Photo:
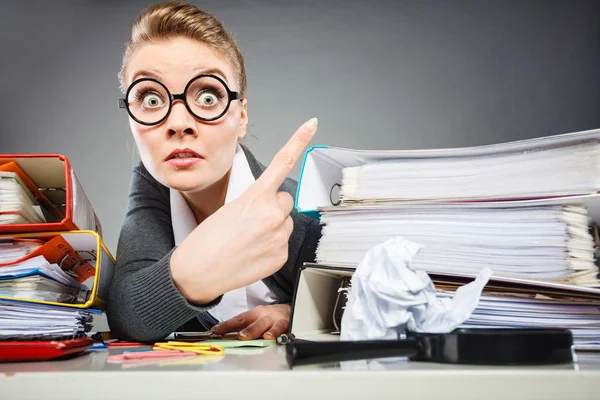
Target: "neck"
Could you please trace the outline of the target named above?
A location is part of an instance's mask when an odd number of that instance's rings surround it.
[[[224,175],[224,176],[207,188],[199,192],[189,193],[182,193],[182,194],[192,211],[198,224],[202,223],[207,218],[224,205],[226,196],[231,169]]]

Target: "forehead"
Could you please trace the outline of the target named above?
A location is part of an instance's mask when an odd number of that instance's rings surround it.
[[[238,89],[234,77],[233,69],[228,61],[220,54],[206,44],[187,38],[179,37],[145,44],[136,49],[129,59],[126,72],[126,85],[130,84],[133,80],[151,75],[159,80],[172,90],[182,91],[189,80],[197,75],[208,71],[223,78],[232,90]]]

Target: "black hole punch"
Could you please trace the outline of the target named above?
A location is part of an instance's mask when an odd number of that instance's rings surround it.
[[[287,361],[290,366],[317,363],[404,356],[413,361],[477,365],[539,365],[569,363],[573,362],[572,345],[572,333],[568,329],[548,328],[515,329],[509,328],[483,329],[464,329],[460,328],[446,334],[407,333],[407,338],[402,340],[385,340],[341,341],[337,342],[329,341],[295,341],[288,344],[286,348]]]

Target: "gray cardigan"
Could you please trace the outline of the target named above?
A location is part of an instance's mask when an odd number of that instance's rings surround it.
[[[133,172],[128,201],[128,209],[120,234],[117,251],[117,264],[108,296],[107,311],[108,322],[112,332],[118,338],[140,341],[159,341],[173,332],[200,321],[202,330],[211,328],[216,322],[206,311],[220,301],[221,297],[206,305],[192,304],[186,300],[173,283],[170,273],[170,256],[175,247],[171,221],[169,189],[156,181],[140,162]],[[291,214],[295,227],[289,241],[288,260],[279,271],[263,280],[267,287],[272,290],[280,303],[291,303],[297,271],[304,262],[314,261],[316,247],[321,234],[321,226],[317,220],[299,213],[294,209]],[[258,179],[265,167],[257,161],[247,148],[242,146],[253,174]],[[295,181],[287,178],[279,190],[284,191],[295,197],[297,185]]]

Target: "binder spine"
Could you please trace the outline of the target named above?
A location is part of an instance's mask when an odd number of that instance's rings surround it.
[[[83,230],[100,231],[100,226],[97,219],[91,204],[85,193],[74,172],[71,169],[71,180],[72,202],[72,220],[79,230]]]

